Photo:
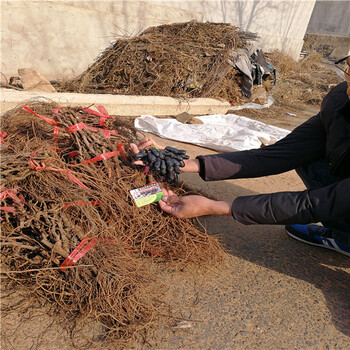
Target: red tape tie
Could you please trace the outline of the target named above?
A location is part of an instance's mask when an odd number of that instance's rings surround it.
[[[54,126],[58,126],[58,125],[57,121],[54,120],[40,115],[36,113],[32,110],[31,110],[29,106],[25,106],[21,108],[26,111],[27,111],[36,116],[40,118],[45,121]]]
[[[109,158],[113,157],[120,154],[119,151],[113,151],[115,152],[111,152],[100,154],[100,155],[90,159],[82,161],[81,164],[85,165],[91,163],[99,161],[108,159]]]
[[[66,131],[69,133],[73,133],[83,129],[89,129],[87,130],[97,131],[98,129],[99,128],[91,127],[88,126],[82,122],[79,123],[68,127],[67,126]]]
[[[6,132],[0,131],[0,140],[1,144],[5,144],[7,142],[4,140],[7,135],[7,134]]]
[[[88,253],[97,242],[108,243],[118,243],[116,240],[112,239],[94,237],[90,237],[86,236],[80,243],[68,256],[63,262],[60,266],[60,270],[65,273],[66,268],[73,265],[77,262],[87,253]],[[158,257],[162,257],[162,255],[154,251],[150,250],[142,250]],[[128,252],[135,252],[136,250],[128,248],[126,244],[125,249],[128,249]]]
[[[93,246],[98,242],[98,238],[94,237],[93,238],[85,237],[81,242],[69,255],[63,262],[60,266],[60,270],[64,272],[65,272],[66,268],[67,267],[71,266],[82,258],[86,253],[90,251]]]
[[[105,126],[105,120],[109,118],[112,118],[113,120],[113,117],[109,116],[104,106],[100,105],[95,107],[100,111],[100,112],[102,116],[100,119],[99,124],[101,126]]]
[[[108,119],[114,119],[114,117],[109,115],[104,106],[100,105],[95,107],[100,111],[98,112],[89,108],[86,108],[82,109],[83,111],[99,117],[100,117],[99,124],[101,126],[105,126],[105,120]]]
[[[99,128],[87,126],[85,123],[81,122],[80,123],[67,127],[66,130],[68,133],[72,133],[85,129],[95,131],[101,130],[104,136],[108,139],[111,137],[111,134],[117,134],[119,133],[115,130],[110,130]]]
[[[59,131],[58,122],[57,122],[53,119],[48,118],[44,116],[42,116],[36,113],[32,110],[31,110],[29,106],[25,106],[21,108],[27,111],[38,117],[52,125],[55,126],[53,133],[54,142],[58,143],[58,139],[56,138],[55,138],[58,134]],[[59,107],[59,109],[62,108],[64,107]],[[54,111],[55,113],[55,110]]]
[[[13,212],[11,213],[15,212],[15,207],[7,207],[3,206],[5,207],[0,207],[0,210],[9,212]]]
[[[124,143],[117,143],[117,147],[119,152],[120,152],[120,155],[125,159],[123,160],[127,160],[127,159],[124,152]]]
[[[7,198],[11,198],[15,204],[16,204],[21,207],[23,207],[25,202],[25,200],[22,194],[16,194],[18,193],[18,189],[19,188],[15,187],[12,189],[8,189],[4,186],[0,186],[0,201],[2,201],[6,199]],[[16,208],[12,206],[0,206],[0,211],[5,211],[13,213],[15,212]],[[4,220],[1,217],[0,221]]]
[[[80,154],[79,153],[78,151],[73,151],[69,153],[69,157],[72,158]]]
[[[51,167],[47,167],[43,162],[40,166],[40,164],[34,160],[30,158],[28,161],[28,166],[29,164],[30,168],[36,171],[48,170],[65,173],[70,179],[81,187],[85,189],[90,189],[85,185],[70,172],[69,170],[65,169]]]
[[[59,128],[57,125],[54,129],[53,134],[54,142],[57,143],[58,143],[58,141],[57,136],[59,132]]]
[[[102,129],[99,129],[103,132],[104,136],[108,139],[111,137],[111,134],[117,134],[119,133],[115,130],[109,130],[100,128]]]
[[[74,125],[67,127],[66,130],[69,133],[73,133],[78,131],[84,129],[95,131],[101,130],[106,138],[110,138],[112,134],[117,134],[119,133],[115,130],[99,129],[95,127],[88,126],[82,122],[81,122]],[[53,137],[56,143],[58,142],[57,138],[55,139],[59,131],[58,122],[53,119],[35,113],[29,106],[25,106],[21,108],[27,111],[47,122],[54,126],[55,126],[53,133]],[[103,106],[97,106],[98,112],[88,108],[82,110],[84,111],[100,117],[99,126],[105,126],[105,120],[109,118],[113,119],[113,116],[109,116],[106,110]],[[0,136],[1,138],[1,143],[4,144],[4,139],[7,135],[6,132],[1,132]],[[65,107],[58,107],[53,110],[54,114],[58,114],[60,109]]]
[[[12,189],[6,189],[3,185],[0,189],[1,190],[0,195],[0,200],[3,200],[9,197],[10,198],[18,205],[23,206],[25,202],[25,200],[22,194],[18,194],[17,196],[18,190],[17,186]]]
[[[63,107],[58,107],[54,109],[53,108],[53,112],[56,114],[59,114],[59,110],[63,109],[65,107],[61,106]]]

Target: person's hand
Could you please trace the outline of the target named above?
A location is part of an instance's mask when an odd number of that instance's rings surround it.
[[[133,143],[130,143],[130,148],[133,154],[136,154],[140,152],[141,150],[146,149],[150,147],[154,147],[158,149],[163,149],[165,148],[161,145],[156,143],[152,138],[148,137],[141,140],[137,145]],[[134,164],[139,165],[144,165],[144,163],[140,160],[136,161],[134,161]]]
[[[137,145],[133,143],[130,143],[130,148],[133,154],[138,154],[141,150],[146,149],[150,147],[154,147],[158,149],[164,149],[165,147],[155,142],[152,138],[148,137],[141,140]],[[183,159],[185,166],[181,167],[181,171],[187,173],[199,173],[200,169],[199,160],[197,159]],[[139,160],[132,162],[136,165],[145,165],[142,160]]]
[[[207,207],[209,206],[208,199],[202,196],[192,195],[180,197],[176,195],[171,191],[169,191],[162,189],[165,196],[158,202],[161,209],[165,212],[174,216],[178,218],[190,218],[205,215],[209,215],[210,213]]]
[[[138,153],[142,150],[150,147],[154,147],[158,149],[163,149],[165,148],[161,145],[156,143],[152,138],[148,137],[141,140],[137,145],[133,143],[130,143],[130,148],[133,154],[137,154]]]
[[[228,202],[222,201],[211,200],[205,197],[197,195],[192,195],[180,197],[176,195],[171,191],[169,190],[161,189],[164,194],[163,198],[158,202],[161,209],[165,212],[174,216],[178,218],[191,218],[206,215],[231,215],[231,210],[232,202]]]

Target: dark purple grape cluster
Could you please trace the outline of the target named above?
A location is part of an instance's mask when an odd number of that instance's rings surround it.
[[[183,159],[189,159],[189,156],[187,155],[185,150],[181,150],[168,146],[163,149],[158,149],[151,147],[148,149],[144,149],[138,153],[134,155],[134,159],[143,161],[143,163],[149,166],[150,170],[162,176],[166,181],[171,182],[177,182],[177,175],[183,172],[179,169],[185,166]]]

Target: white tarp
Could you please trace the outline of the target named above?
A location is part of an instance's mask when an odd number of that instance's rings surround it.
[[[274,143],[287,135],[290,131],[244,117],[233,114],[218,115],[212,115],[197,117],[196,118],[201,120],[204,124],[184,124],[174,119],[158,119],[153,116],[145,115],[139,117],[135,119],[135,127],[139,130],[152,133],[164,138],[190,143],[223,152],[246,150],[254,148],[258,148],[262,145],[269,145]]]

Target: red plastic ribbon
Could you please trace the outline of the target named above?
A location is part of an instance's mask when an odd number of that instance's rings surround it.
[[[99,129],[100,130],[103,132],[104,135],[108,140],[111,136],[111,134],[117,134],[119,133],[115,130]]]
[[[86,236],[80,243],[68,256],[63,262],[60,266],[60,270],[65,273],[66,267],[71,266],[80,260],[84,255],[90,251],[95,244],[99,242],[106,243],[118,243],[116,240],[112,239],[94,237],[90,237]],[[154,251],[150,250],[144,250],[144,251],[161,258],[162,255]],[[125,245],[129,252],[133,252],[137,250],[128,248],[126,243]]]
[[[56,114],[58,114],[59,110],[65,107],[58,107],[54,109],[53,108],[53,112]]]
[[[22,194],[17,195],[18,191],[18,189],[19,188],[15,187],[12,189],[6,189],[3,185],[0,189],[1,190],[0,195],[0,200],[3,200],[9,197],[10,198],[14,201],[13,202],[19,205],[23,206],[23,205],[25,202],[25,200]]]
[[[77,151],[73,151],[68,154],[70,158],[70,162],[72,166],[75,162],[73,158],[78,155],[79,155],[79,152]],[[73,168],[71,167],[70,167],[71,169]]]
[[[113,151],[115,152],[111,152],[100,154],[100,155],[90,159],[82,161],[81,164],[83,164],[83,165],[107,159],[120,154],[119,151]]]
[[[104,126],[105,124],[105,120],[109,118],[113,119],[115,117],[109,116],[109,115],[104,106],[100,105],[96,107],[100,112],[102,116],[100,119],[99,124],[99,125]]]
[[[22,107],[22,109],[29,112],[45,121],[54,126],[58,126],[58,122],[52,119],[48,118],[44,116],[42,116],[36,113],[32,110],[31,110],[29,106],[26,106]]]
[[[100,113],[97,112],[89,108],[81,109],[85,112],[87,112],[96,116],[100,117],[99,124],[101,126],[105,126],[105,120],[111,118],[109,119],[114,119],[114,117],[109,115],[104,106],[100,105],[98,106],[96,106],[96,107]]]
[[[5,140],[4,140],[7,135],[7,133],[2,131],[0,131],[0,140],[1,144],[5,144],[6,143]]]
[[[15,207],[0,207],[0,210],[9,212],[13,212],[11,213],[15,212]]]
[[[31,155],[32,156],[36,155],[43,147],[41,147],[35,151],[32,152]]]
[[[31,168],[32,169],[36,171],[48,170],[60,172],[65,173],[70,179],[81,187],[85,189],[87,189],[89,188],[85,185],[72,174],[71,174],[69,170],[65,169],[56,168],[52,167],[48,167],[43,163],[40,164],[34,160],[30,158],[28,161],[28,164]]]
[[[124,153],[124,143],[117,143],[117,147],[119,152],[120,152],[120,154],[124,159],[125,160],[127,159]]]
[[[86,236],[80,243],[69,255],[63,262],[60,266],[60,270],[64,272],[65,272],[66,268],[67,267],[71,266],[78,261],[87,253],[88,253],[97,242],[112,243],[117,243],[117,241],[112,239],[101,238],[93,237],[88,237]]]
[[[57,136],[59,132],[59,127],[57,126],[55,126],[53,133],[54,142],[57,143],[58,143],[58,140]]]
[[[3,186],[1,186],[0,191],[0,199],[1,201],[6,199],[7,198],[11,198],[15,204],[19,205],[19,206],[23,207],[25,200],[22,194],[17,194],[18,190],[16,186],[12,189],[8,189]],[[15,212],[15,207],[11,206],[0,206],[0,211]],[[1,217],[0,221],[2,221]]]
[[[58,139],[56,138],[55,140],[55,138],[58,134],[59,131],[58,122],[57,122],[53,119],[48,118],[44,116],[42,116],[36,113],[32,110],[31,110],[29,106],[25,106],[21,108],[31,113],[45,121],[54,126],[55,126],[53,133],[54,142],[57,143],[58,143]],[[64,107],[59,107],[59,109],[62,108]],[[54,111],[55,113],[55,110]]]
[[[117,134],[119,133],[115,130],[99,129],[95,127],[87,126],[85,123],[81,122],[80,123],[67,127],[66,130],[69,133],[73,133],[78,131],[84,129],[95,131],[101,130],[105,137],[109,139],[111,136],[111,134]],[[88,108],[82,110],[84,111],[100,117],[99,125],[105,126],[105,120],[109,118],[114,118],[113,116],[109,116],[106,110],[103,106],[97,106],[98,112]],[[21,108],[27,111],[47,122],[54,126],[55,126],[53,133],[53,137],[57,136],[59,131],[58,122],[53,119],[42,116],[38,114],[31,110],[29,106],[25,106]],[[65,107],[58,107],[53,110],[54,114],[58,114],[59,110]],[[3,136],[1,132],[1,143],[4,143],[4,138],[6,134]],[[56,138],[55,140],[56,144],[58,141]]]
[[[66,130],[68,133],[72,133],[76,132],[80,130],[86,129],[90,130],[95,131],[101,130],[105,137],[108,139],[111,137],[111,134],[117,134],[119,133],[115,130],[110,130],[99,128],[87,126],[85,123],[81,122],[80,123],[67,127]]]
[[[82,258],[86,253],[90,251],[93,246],[98,242],[98,238],[94,237],[93,238],[85,237],[75,249],[69,255],[63,262],[60,266],[60,270],[64,272],[65,272],[66,268],[67,267],[71,266]]]
[[[77,151],[73,151],[69,153],[69,157],[72,158],[75,156],[76,156],[80,153]]]
[[[73,133],[83,129],[87,129],[89,130],[96,131],[99,129],[97,128],[88,126],[82,122],[79,123],[68,127],[67,126],[66,131],[69,133]]]
[[[101,117],[101,114],[98,112],[89,108],[83,108],[82,110],[85,112],[89,113],[93,115]]]

